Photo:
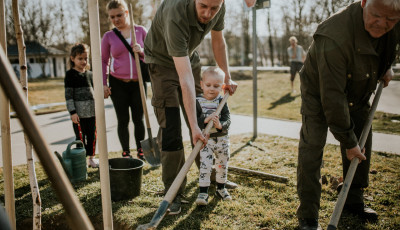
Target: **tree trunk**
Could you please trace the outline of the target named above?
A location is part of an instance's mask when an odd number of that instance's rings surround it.
[[[249,59],[250,45],[249,28],[249,19],[248,12],[245,12],[243,9],[242,16],[242,28],[241,47],[241,64],[242,66],[246,66],[249,65]]]
[[[271,66],[274,66],[274,48],[272,38],[272,33],[270,21],[270,10],[268,10],[268,26],[269,36],[268,41],[270,54]]]
[[[38,184],[37,181],[33,156],[32,152],[32,146],[29,140],[25,133],[25,143],[26,147],[27,163],[29,174],[32,195],[33,203],[33,229],[41,229],[41,202]],[[14,22],[15,29],[18,47],[19,58],[20,70],[20,81],[22,88],[25,93],[26,99],[28,102],[28,92],[27,75],[26,52],[26,48],[24,42],[23,33],[22,28],[20,23],[19,12],[18,0],[13,0],[12,3]]]

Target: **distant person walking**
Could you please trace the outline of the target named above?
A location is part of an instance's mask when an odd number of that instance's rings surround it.
[[[88,163],[89,167],[97,168],[99,165],[98,160],[94,159],[96,143],[95,107],[94,102],[93,87],[92,72],[88,70],[88,63],[89,49],[86,44],[77,44],[72,47],[70,55],[70,70],[66,71],[65,84],[65,98],[68,112],[70,113],[73,124],[73,128],[75,133],[76,139],[82,141],[86,150],[86,155],[89,156]]]
[[[297,44],[297,37],[293,36],[289,38],[290,45],[287,49],[290,65],[290,73],[291,89],[293,93],[295,93],[294,86],[294,82],[293,84],[296,75],[301,69],[303,65],[306,55],[304,50],[303,47]]]
[[[144,157],[140,141],[144,139],[145,135],[145,128],[143,120],[143,110],[141,98],[137,70],[134,58],[130,53],[127,48],[117,34],[120,33],[132,47],[133,51],[138,53],[141,60],[144,58],[143,48],[143,43],[147,33],[146,29],[142,26],[134,25],[137,43],[132,45],[132,34],[129,17],[129,12],[126,3],[122,0],[114,0],[107,3],[107,8],[109,17],[117,31],[113,30],[106,32],[103,36],[101,45],[102,55],[103,80],[104,92],[104,99],[110,96],[116,112],[118,124],[118,135],[122,148],[122,157],[131,157],[130,150],[128,124],[129,126],[129,109],[131,112],[132,120],[134,124],[134,133],[137,150],[137,158],[144,160]],[[109,74],[109,87],[107,84],[107,71]]]

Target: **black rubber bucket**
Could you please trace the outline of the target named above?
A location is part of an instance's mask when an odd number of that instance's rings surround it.
[[[144,162],[138,159],[128,158],[114,158],[109,160],[110,183],[111,191],[111,197],[112,201],[118,201],[133,198],[140,195],[141,186],[142,178],[142,170]]]

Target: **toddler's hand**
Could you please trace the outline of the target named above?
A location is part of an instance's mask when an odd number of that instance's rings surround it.
[[[222,129],[222,124],[220,123],[219,116],[214,116],[212,120],[213,120],[214,124],[214,127],[217,129]]]

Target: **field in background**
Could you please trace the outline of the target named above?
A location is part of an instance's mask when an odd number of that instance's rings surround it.
[[[258,75],[258,90],[257,94],[258,112],[258,116],[262,117],[287,120],[301,121],[300,109],[301,103],[299,78],[297,75],[294,84],[295,92],[291,92],[289,77],[288,73],[282,73],[260,72]],[[253,83],[251,79],[251,71],[238,71],[232,73],[232,77],[238,84],[238,89],[234,96],[231,96],[228,103],[232,113],[252,116],[253,112]],[[57,78],[55,79],[36,80],[33,82],[29,82],[29,100],[31,105],[45,104],[65,101],[64,92],[64,86],[63,79]],[[377,112],[373,124],[374,130],[379,132],[400,134],[400,115],[387,113]],[[65,106],[58,106],[39,110],[38,109],[37,113],[65,110]],[[151,98],[151,87],[148,87],[148,97]]]

